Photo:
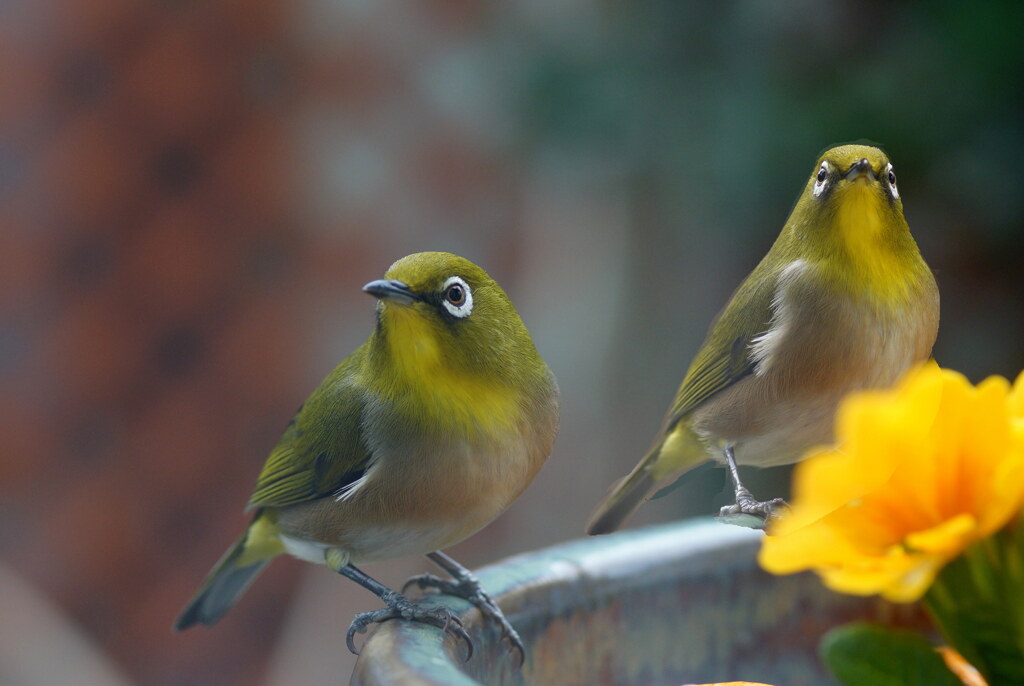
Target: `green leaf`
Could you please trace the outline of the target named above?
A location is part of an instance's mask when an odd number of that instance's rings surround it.
[[[853,623],[830,631],[822,640],[820,648],[823,659],[841,683],[847,686],[964,686],[946,666],[942,658],[924,638],[913,632],[886,628],[865,623]]]
[[[1005,684],[1024,684],[1024,527],[1014,526],[974,545],[944,568],[925,597],[925,604],[947,641],[994,686]]]

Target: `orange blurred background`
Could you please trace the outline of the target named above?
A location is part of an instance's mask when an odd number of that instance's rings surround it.
[[[798,3],[774,13],[755,3],[573,2],[185,0],[17,0],[0,4],[0,447],[0,683],[242,684],[346,683],[353,663],[343,639],[353,613],[378,607],[376,599],[353,584],[291,560],[277,561],[219,625],[171,635],[172,619],[246,521],[242,509],[264,458],[302,398],[372,329],[373,302],[359,290],[402,255],[422,250],[456,251],[483,266],[507,289],[562,386],[563,426],[553,459],[525,495],[500,521],[453,551],[470,567],[579,535],[589,509],[644,450],[713,315],[772,242],[820,149],[865,136],[885,143],[898,169],[908,220],[943,290],[943,317],[936,357],[975,378],[1024,368],[1021,68],[1015,52],[1021,13],[982,2],[965,9],[911,3],[887,12],[887,3]],[[637,516],[636,524],[712,511],[725,500],[722,470],[705,469]],[[406,560],[367,569],[395,587],[426,562]],[[786,469],[752,474],[755,494],[785,492]]]

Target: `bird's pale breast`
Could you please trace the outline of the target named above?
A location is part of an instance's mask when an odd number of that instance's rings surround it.
[[[798,259],[783,270],[770,329],[754,343],[752,353],[757,365],[754,372],[702,405],[693,415],[693,427],[712,448],[712,457],[721,453],[713,447],[725,442],[734,444],[737,463],[764,466],[785,464],[799,460],[808,448],[832,441],[834,414],[840,400],[852,390],[891,386],[908,368],[928,358],[936,336],[938,320],[938,293],[930,271],[906,301],[893,305],[864,297],[830,291],[815,282],[814,267]]]
[[[550,453],[557,424],[557,411],[553,395],[542,403],[529,404],[515,429],[500,436],[477,435],[473,440],[460,435],[443,435],[420,431],[396,432],[391,410],[385,402],[368,408],[366,434],[374,436],[372,461],[363,478],[339,494],[281,509],[278,522],[290,553],[320,563],[324,547],[342,548],[357,563],[426,553],[455,544],[489,524],[527,487]]]

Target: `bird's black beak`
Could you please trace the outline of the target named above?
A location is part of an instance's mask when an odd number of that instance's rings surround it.
[[[395,280],[381,279],[372,281],[363,287],[363,291],[381,300],[388,300],[403,305],[408,305],[414,302],[421,300],[420,296],[414,292],[405,283]]]
[[[845,175],[846,181],[852,181],[862,175],[866,175],[870,181],[874,181],[876,178],[874,171],[868,159],[863,158],[853,164],[849,170]]]

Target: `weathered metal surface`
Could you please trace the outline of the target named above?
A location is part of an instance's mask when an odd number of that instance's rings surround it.
[[[740,680],[760,681],[785,686],[820,686],[833,683],[816,657],[818,639],[828,628],[860,617],[914,625],[922,621],[914,610],[873,599],[854,598],[829,592],[810,574],[776,578],[761,571],[754,561],[762,533],[702,519],[580,540],[512,558],[480,570],[478,575],[520,633],[527,648],[527,660],[520,670],[517,656],[463,599],[433,596],[461,616],[475,644],[476,654],[465,663],[465,646],[430,627],[392,620],[377,627],[366,641],[350,682],[357,686],[486,686],[665,685]]]

